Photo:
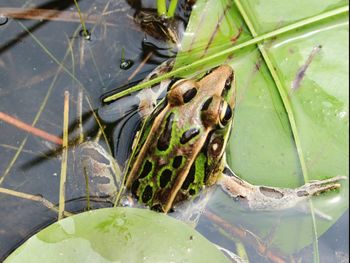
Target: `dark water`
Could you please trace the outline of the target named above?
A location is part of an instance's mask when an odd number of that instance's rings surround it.
[[[175,53],[172,46],[147,34],[134,21],[135,8],[154,8],[153,0],[140,7],[138,1],[79,1],[80,8],[85,16],[86,29],[92,34],[88,40],[82,34],[82,27],[73,1],[35,1],[30,3],[30,10],[24,1],[1,1],[0,6],[0,112],[13,117],[57,137],[62,137],[64,92],[69,91],[69,140],[71,145],[68,156],[68,163],[66,197],[66,210],[73,212],[86,210],[86,202],[83,177],[79,178],[76,165],[74,145],[78,144],[81,134],[83,141],[95,137],[99,128],[91,111],[101,106],[101,95],[120,86],[139,81],[157,65]],[[0,146],[0,187],[4,189],[0,195],[0,258],[3,258],[29,236],[46,225],[57,220],[57,212],[45,206],[40,197],[58,206],[62,147],[45,139],[31,135],[22,130],[1,121]],[[150,48],[143,47],[149,42],[161,47],[164,56],[160,56]],[[111,206],[110,203],[92,202],[92,208]],[[142,61],[143,66],[136,70]]]
[[[69,91],[69,144],[66,198],[66,210],[72,213],[87,210],[84,181],[76,164],[75,147],[78,143],[98,136],[100,129],[92,112],[101,106],[101,96],[116,88],[140,81],[157,65],[176,54],[176,47],[171,43],[157,39],[143,30],[133,19],[136,10],[142,8],[154,8],[154,1],[133,1],[79,1],[80,10],[87,15],[86,26],[91,35],[87,40],[81,32],[82,28],[73,1],[33,1],[28,4],[22,1],[1,1],[0,9],[0,112],[13,117],[57,137],[62,137],[64,93]],[[4,122],[0,121],[0,208],[0,259],[4,259],[9,253],[30,236],[47,225],[57,220],[57,211],[44,204],[46,200],[57,207],[59,198],[62,146],[43,138],[37,137]],[[348,215],[347,213],[319,239],[319,246],[322,262],[332,262],[335,258],[341,262],[346,262],[348,251]],[[210,239],[233,251],[236,241],[222,235],[222,229],[204,217],[198,229]],[[271,262],[266,257],[258,254],[255,247],[248,248],[252,262]],[[306,262],[312,259],[312,246],[304,248],[295,258],[304,257]],[[91,200],[91,208],[111,206],[111,203]],[[186,1],[180,1],[179,15],[185,22],[190,11],[180,9]],[[38,10],[35,14],[26,9],[29,5],[33,9]]]

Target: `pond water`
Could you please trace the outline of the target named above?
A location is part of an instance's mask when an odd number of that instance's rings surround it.
[[[101,97],[117,89],[122,90],[140,81],[158,65],[164,61],[175,56],[178,46],[170,41],[162,39],[150,30],[143,28],[134,19],[136,13],[142,9],[149,11],[155,8],[155,1],[122,0],[118,1],[99,0],[93,1],[78,0],[88,32],[88,38],[84,33],[73,1],[46,1],[36,0],[28,2],[13,0],[9,1],[5,0],[0,2],[0,113],[2,117],[0,124],[0,260],[2,260],[29,237],[58,218],[58,205],[60,201],[60,183],[62,170],[67,169],[65,189],[65,211],[76,213],[92,208],[109,207],[114,204],[101,198],[86,198],[85,179],[76,160],[78,159],[76,146],[85,141],[99,138],[99,142],[106,147],[110,142],[113,152],[113,131],[110,126],[102,127],[96,119],[95,111],[102,106]],[[210,240],[227,249],[235,252],[243,248],[249,256],[250,262],[309,262],[313,260],[314,246],[308,244],[290,254],[270,245],[269,239],[274,235],[274,229],[266,229],[264,236],[256,237],[255,231],[260,232],[258,221],[273,223],[299,215],[294,214],[281,216],[276,220],[277,214],[249,213],[236,204],[227,204],[232,202],[218,188],[208,206],[208,211],[202,216],[197,229]],[[329,230],[318,239],[318,246],[321,262],[348,262],[348,211]],[[179,1],[177,12],[180,25],[186,26],[191,10],[188,1]],[[62,146],[63,127],[65,114],[68,120],[69,146],[67,153],[67,167],[62,165],[65,158],[65,150]],[[236,225],[229,224],[228,215],[232,218],[239,214]],[[125,144],[123,151],[130,153],[130,145]],[[239,239],[250,232],[252,238]],[[107,140],[104,140],[103,128],[105,128]],[[247,225],[242,224],[245,220],[250,221]],[[256,222],[256,226],[252,226],[251,222]]]

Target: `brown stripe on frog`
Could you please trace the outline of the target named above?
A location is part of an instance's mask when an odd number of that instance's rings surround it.
[[[163,109],[156,115],[152,115],[150,119],[147,120],[147,124],[145,126],[150,123],[153,123],[148,133],[147,133],[145,139],[141,138],[137,141],[138,147],[134,156],[131,157],[131,160],[135,159],[134,163],[128,163],[129,168],[128,175],[126,183],[126,187],[129,189],[131,188],[132,184],[138,177],[138,173],[143,165],[143,161],[147,158],[149,148],[154,142],[154,137],[150,136],[147,136],[149,134],[156,134],[160,128],[166,115],[169,110],[169,106],[167,103]]]
[[[187,174],[186,178],[181,187],[181,189],[186,190],[189,188],[190,184],[192,184],[193,183],[195,179],[196,169],[195,163],[193,163],[188,174]]]

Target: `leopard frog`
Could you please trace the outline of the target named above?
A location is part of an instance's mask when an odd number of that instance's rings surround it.
[[[276,210],[290,208],[300,201],[324,191],[341,187],[338,181],[345,178],[340,176],[320,181],[314,181],[294,189],[280,188],[265,186],[255,186],[241,179],[232,172],[225,162],[225,149],[233,124],[236,91],[235,82],[235,75],[230,65],[221,65],[207,72],[199,78],[169,80],[152,90],[143,90],[143,95],[138,94],[142,123],[141,128],[133,142],[133,147],[125,169],[124,192],[131,195],[142,203],[155,210],[167,213],[176,205],[184,200],[193,198],[204,189],[216,184],[220,185],[224,191],[236,200],[244,200],[244,204],[250,209],[261,210]],[[121,110],[113,110],[118,104],[125,105],[122,101],[118,101],[99,109],[99,116],[106,122],[112,122],[112,116]],[[165,92],[167,96],[158,103],[158,95]],[[126,140],[130,137],[129,133],[118,140]],[[168,67],[173,66],[168,63]]]

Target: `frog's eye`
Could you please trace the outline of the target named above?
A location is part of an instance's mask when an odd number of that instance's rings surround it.
[[[230,106],[225,100],[218,96],[214,96],[209,98],[203,103],[203,104],[201,108],[201,118],[204,125],[204,126],[209,127],[218,127],[223,128],[229,123],[231,119],[233,114],[232,110]]]
[[[231,119],[233,114],[232,110],[230,106],[227,102],[223,100],[221,103],[220,110],[220,122],[221,126],[226,126],[229,122]]]
[[[167,97],[170,104],[173,105],[182,105],[189,102],[196,96],[197,92],[197,83],[191,80],[179,80],[173,85],[168,93]]]

